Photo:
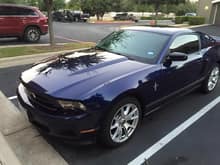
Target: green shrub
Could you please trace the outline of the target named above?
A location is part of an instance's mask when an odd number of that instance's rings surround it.
[[[167,17],[159,17],[158,20],[173,20],[173,18]]]
[[[195,16],[193,17],[188,17],[189,25],[200,25],[205,23],[205,17]]]
[[[176,24],[181,24],[185,22],[189,22],[189,25],[198,25],[206,23],[205,22],[205,18],[204,17],[196,16],[176,16],[175,21]]]
[[[154,18],[150,17],[147,17],[143,16],[139,19],[144,20],[152,20]]]
[[[176,16],[175,21],[176,24],[181,24],[188,21],[188,17],[186,16]]]
[[[155,17],[144,17],[144,16],[139,19],[143,20],[155,20]],[[174,18],[161,17],[161,16],[156,19],[160,20],[172,20]]]

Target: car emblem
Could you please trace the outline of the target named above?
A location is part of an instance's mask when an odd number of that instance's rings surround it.
[[[35,99],[36,97],[36,95],[35,94],[31,92],[30,95],[31,97]]]
[[[158,86],[160,85],[155,82],[153,87],[155,92],[158,90]]]

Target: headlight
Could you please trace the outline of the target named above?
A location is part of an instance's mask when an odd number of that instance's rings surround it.
[[[61,106],[63,109],[68,110],[78,110],[76,109],[86,111],[86,108],[82,103],[73,101],[67,101],[59,100],[58,102]]]

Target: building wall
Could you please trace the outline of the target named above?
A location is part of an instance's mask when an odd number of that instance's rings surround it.
[[[210,17],[212,9],[212,0],[199,0],[198,5],[198,15],[201,16],[205,17],[206,19],[206,23],[210,23]]]
[[[213,9],[214,7],[216,11],[215,12],[216,16],[214,22],[214,24],[220,25],[220,3],[216,3],[215,5],[214,3]]]
[[[201,16],[205,17],[206,19],[206,23],[220,25],[220,0],[199,0],[198,5],[198,15]],[[215,3],[212,3],[213,2]]]

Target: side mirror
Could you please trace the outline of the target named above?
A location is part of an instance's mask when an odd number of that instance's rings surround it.
[[[188,59],[188,58],[187,54],[179,52],[172,52],[174,53],[170,53],[167,58],[167,60],[174,61],[184,61]]]

